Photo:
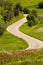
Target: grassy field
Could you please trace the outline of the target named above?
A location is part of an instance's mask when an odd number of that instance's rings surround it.
[[[43,0],[34,0],[36,1],[32,0],[9,0],[15,4],[19,2],[19,4],[20,2],[22,6],[25,7],[29,6],[36,5],[40,2],[43,1]]]
[[[41,27],[43,27],[43,24],[41,24],[31,27],[28,26],[26,22],[25,24],[24,24],[20,27],[20,31],[26,34],[38,39],[43,41],[43,31],[38,32],[37,29]],[[24,32],[24,30],[25,30],[25,31]]]
[[[14,36],[8,32],[6,30],[2,36],[0,36],[0,51],[3,50],[1,51],[5,50],[12,51],[23,49],[24,49],[28,47],[27,43],[23,40],[15,36]],[[13,18],[10,23],[9,21],[6,25],[8,26],[13,23],[17,21],[22,18],[23,18],[23,15],[20,14],[17,18]]]
[[[14,51],[27,48],[28,46],[25,41],[24,41],[21,39],[17,37],[12,35],[6,31],[3,36],[0,37],[0,52],[1,50],[4,51],[2,50],[9,51]]]
[[[34,50],[34,51],[32,50],[32,51],[28,51],[26,52],[26,50],[22,56],[22,52],[21,52],[21,55],[15,56],[13,55],[13,58],[12,59],[10,58],[11,60],[9,60],[9,62],[3,63],[4,65],[43,65],[43,49],[40,52],[39,50]],[[8,56],[8,57],[11,57],[11,56]],[[16,53],[18,53],[16,52]],[[20,52],[19,52],[20,53]],[[2,55],[1,56],[2,56]],[[5,55],[6,56],[6,55]],[[8,59],[7,59],[8,60]]]

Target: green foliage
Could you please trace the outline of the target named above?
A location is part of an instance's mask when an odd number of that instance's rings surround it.
[[[0,25],[0,35],[4,35],[3,34],[6,28],[5,25],[1,24]]]
[[[29,14],[30,12],[28,8],[24,8],[23,10],[24,14]]]
[[[11,3],[11,2],[6,0],[5,2],[4,0],[4,4],[3,7],[4,5],[4,10],[12,10],[13,3]]]
[[[21,13],[22,11],[22,7],[20,3],[18,3],[15,5],[14,12],[14,16],[18,16],[20,11]]]
[[[5,24],[3,20],[3,18],[0,14],[0,35],[4,35],[3,34],[6,28]]]
[[[18,3],[15,5],[15,9],[19,11],[22,11],[22,7],[20,3]]]
[[[35,10],[31,10],[33,11],[29,14],[28,14],[26,18],[27,18],[27,21],[29,26],[33,26],[39,23],[40,22],[36,19],[38,19],[37,16],[37,12]]]
[[[38,5],[39,8],[43,8],[43,2],[40,2]]]
[[[1,8],[0,13],[3,17],[3,19],[6,23],[6,21],[10,21],[14,16],[13,8],[13,4],[9,1],[5,0],[2,5],[2,8],[0,5],[0,10]]]
[[[19,16],[19,10],[15,9],[14,10],[14,16]]]

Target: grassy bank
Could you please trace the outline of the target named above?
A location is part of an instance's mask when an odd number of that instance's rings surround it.
[[[20,27],[20,31],[26,34],[38,39],[43,41],[43,31],[38,32],[37,29],[41,27],[43,27],[43,24],[41,24],[31,27],[28,26],[26,22],[25,24],[24,24]]]
[[[33,64],[38,65],[43,65],[43,49],[39,49],[35,50],[31,50],[23,51],[19,51],[15,53],[14,51],[12,56],[11,56],[7,54],[1,54],[0,56],[3,56],[3,60],[5,60],[7,61],[3,61],[2,64],[7,65],[35,65]],[[9,59],[10,57],[10,61]],[[5,56],[4,57],[4,55],[5,55]],[[6,56],[6,59],[5,58]],[[7,62],[8,61],[10,62]]]

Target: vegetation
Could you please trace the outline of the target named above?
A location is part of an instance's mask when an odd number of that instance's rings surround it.
[[[10,55],[6,53],[0,53],[0,57],[1,55],[0,60],[1,61],[0,64],[4,65],[2,64],[7,65],[35,65],[33,64],[37,65],[41,65],[39,64],[43,65],[43,49],[36,49],[38,50],[33,50],[21,51],[13,52],[12,55]],[[3,60],[2,61],[2,59],[3,59]]]
[[[22,12],[24,12],[24,14],[28,14],[27,18],[27,22],[23,25],[20,27],[20,30],[26,34],[41,40],[43,41],[43,31],[39,29],[43,28],[43,24],[41,23],[40,22],[37,15],[38,14],[43,14],[43,9],[42,11],[43,7],[43,2],[40,1],[43,1],[43,0],[34,0],[36,1],[32,0],[0,0],[0,51],[6,52],[4,53],[0,53],[0,65],[43,65],[43,48],[41,52],[40,53],[38,49],[37,51],[35,50],[31,50],[33,51],[29,50],[29,51],[25,50],[25,52],[23,51],[19,51],[19,52],[16,50],[21,50],[27,48],[28,46],[25,41],[17,37],[12,35],[8,32],[6,30],[7,26],[8,26],[13,23],[22,18],[23,18]],[[11,54],[7,52],[4,51],[12,51],[12,54]],[[37,8],[37,4],[38,6],[40,8]],[[38,13],[37,12],[38,10]]]
[[[27,21],[29,26],[33,26],[38,24],[39,22],[37,16],[37,12],[35,10],[31,10],[33,11],[28,15],[27,16]]]
[[[0,35],[4,35],[3,34],[6,28],[3,24],[0,24]]]
[[[43,2],[40,2],[38,5],[39,8],[43,8]]]
[[[29,14],[30,12],[28,8],[24,8],[23,10],[24,14]]]
[[[14,51],[24,49],[28,47],[27,43],[23,40],[17,37],[12,35],[6,31],[0,38],[0,51],[4,51],[2,50],[9,51]]]
[[[18,3],[15,5],[15,9],[19,11],[22,11],[22,7],[20,3]]]
[[[39,24],[31,27],[28,26],[26,22],[25,24],[24,24],[20,27],[20,31],[26,34],[38,39],[43,41],[43,31],[39,30],[41,31],[39,32],[36,30],[42,27],[43,29],[43,24]],[[25,31],[24,32],[24,30],[25,30]]]

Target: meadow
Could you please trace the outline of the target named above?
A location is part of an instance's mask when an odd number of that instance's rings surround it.
[[[26,22],[25,24],[24,24],[20,27],[20,31],[28,35],[40,40],[43,41],[43,31],[40,30],[39,32],[38,29],[42,27],[43,28],[43,24],[39,24],[35,26],[31,27],[28,26]],[[24,32],[24,30],[25,30],[25,31]],[[43,29],[42,29],[42,30],[43,30]]]
[[[35,65],[43,65],[43,49],[37,49],[37,50],[28,50],[26,51],[26,50],[25,51],[17,51],[17,52],[12,52],[12,55],[9,56],[7,53],[4,54],[4,53],[3,54],[1,53],[0,57],[1,56],[0,59],[2,63],[2,65],[4,64],[4,65],[34,65],[35,64]],[[4,59],[2,60],[2,59]],[[3,60],[4,60],[4,61]],[[3,62],[2,61],[3,61]],[[1,63],[0,63],[1,64]]]

